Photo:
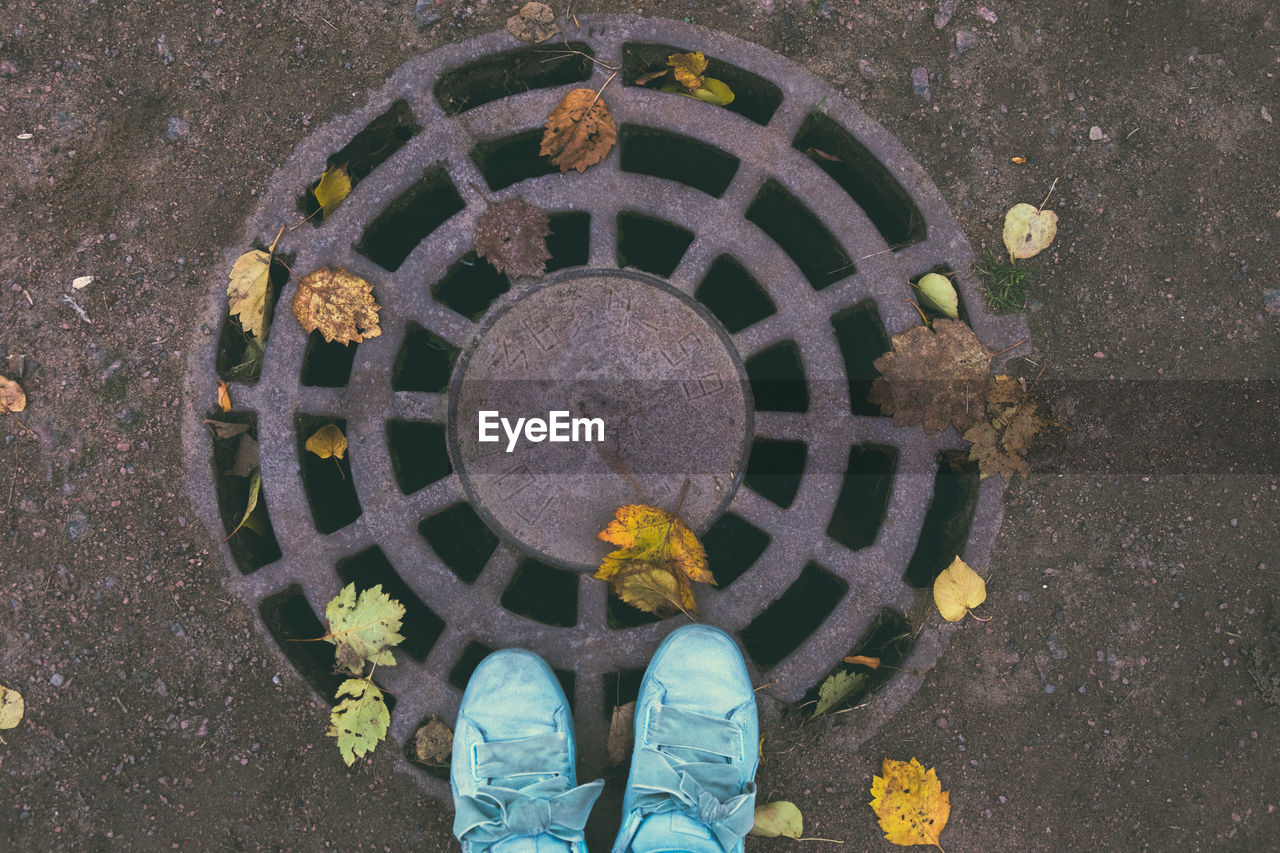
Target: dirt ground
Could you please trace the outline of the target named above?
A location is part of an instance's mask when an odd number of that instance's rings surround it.
[[[953,803],[946,850],[1267,850],[1280,834],[1280,715],[1250,678],[1251,652],[1277,624],[1280,482],[1274,440],[1280,372],[1280,156],[1280,11],[1273,2],[959,2],[940,28],[936,2],[579,2],[573,8],[687,19],[775,49],[833,83],[897,136],[941,189],[976,248],[997,247],[1003,210],[1019,200],[1038,204],[1054,178],[1060,236],[1037,260],[1028,317],[1063,431],[1029,480],[1012,486],[992,566],[987,624],[967,623],[922,690],[859,751],[841,723],[768,733],[760,792],[801,805],[808,835],[845,840],[844,850],[888,850],[865,802],[883,755],[935,765]],[[394,769],[391,748],[347,771],[323,735],[328,711],[254,629],[252,611],[223,587],[229,572],[185,497],[180,416],[185,357],[204,342],[194,308],[224,272],[211,268],[297,140],[328,118],[348,112],[406,58],[502,26],[510,6],[482,1],[417,10],[412,0],[186,3],[11,0],[0,4],[0,367],[23,355],[27,412],[0,418],[0,682],[26,694],[27,719],[0,744],[0,848],[11,850],[450,850],[449,812]],[[62,299],[81,274],[97,280],[74,296],[92,325]],[[915,67],[928,69],[928,99],[912,90]],[[751,850],[794,849],[794,842],[756,841]]]

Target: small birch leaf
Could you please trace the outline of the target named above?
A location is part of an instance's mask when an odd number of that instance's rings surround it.
[[[15,728],[23,718],[25,711],[25,704],[23,696],[19,691],[0,685],[0,730]]]
[[[940,573],[933,586],[933,592],[935,603],[942,617],[947,621],[953,622],[961,620],[969,610],[982,604],[986,597],[985,580],[957,556],[949,567]]]
[[[306,450],[323,459],[334,457],[342,459],[348,447],[347,439],[340,429],[334,424],[326,424],[307,439],[304,446]]]
[[[555,12],[546,4],[539,2],[528,2],[522,6],[518,12],[507,19],[506,28],[511,35],[522,41],[536,43],[543,42],[562,32],[555,22]]]
[[[427,723],[417,730],[415,737],[414,753],[417,761],[430,766],[445,766],[451,763],[453,739],[453,731],[445,724],[433,716]]]
[[[803,834],[803,817],[797,806],[788,801],[774,801],[755,808],[753,825],[748,834],[756,837],[773,838],[781,836],[799,840]]]
[[[954,285],[946,276],[936,273],[930,273],[923,276],[916,285],[923,305],[947,318],[954,320],[958,318],[958,297]]]
[[[352,189],[352,183],[346,163],[339,166],[330,168],[325,171],[317,185],[313,190],[313,194],[321,207],[323,219],[328,219],[336,209],[339,204],[349,195]]]
[[[261,339],[263,333],[270,279],[271,253],[261,250],[252,250],[241,255],[232,267],[227,288],[229,315],[238,318],[243,331]]]
[[[1051,210],[1039,209],[1028,203],[1020,203],[1011,208],[1006,215],[1003,231],[1003,241],[1010,254],[1011,261],[1033,257],[1046,248],[1052,243],[1056,235],[1058,216]]]

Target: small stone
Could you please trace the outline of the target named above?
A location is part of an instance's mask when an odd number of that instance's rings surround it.
[[[1260,112],[1262,118],[1269,123],[1273,123],[1273,118],[1271,114],[1268,109],[1264,106],[1262,106]]]
[[[16,76],[19,72],[19,68],[15,61],[10,59],[0,60],[0,77],[9,77]]]
[[[162,34],[157,38],[156,45],[156,51],[158,56],[163,60],[166,65],[171,64],[174,60],[174,56],[168,44],[166,35]]]
[[[1045,685],[1044,692],[1047,694],[1051,694],[1055,692],[1055,686],[1051,684]]]
[[[190,131],[190,124],[184,118],[174,116],[170,118],[168,124],[165,135],[170,140],[177,140],[188,135]]]
[[[1089,139],[1092,141],[1102,141],[1107,139],[1100,126],[1095,125],[1090,128],[1089,133]]]
[[[49,680],[50,685],[56,688],[62,687],[65,682],[64,676],[58,673],[54,673]]]
[[[435,11],[435,5],[434,0],[418,0],[415,9],[415,16],[419,29],[424,29],[438,22],[443,18],[442,14]]]
[[[989,24],[995,24],[998,20],[998,16],[991,10],[984,6],[979,6],[975,11],[976,14]]]
[[[914,94],[927,100],[931,99],[928,83],[928,73],[926,68],[918,66],[912,69],[911,75],[913,90]]]
[[[958,54],[963,54],[977,44],[977,38],[976,34],[969,30],[960,29],[956,32],[955,39],[956,50]]]
[[[958,4],[958,0],[942,0],[939,4],[939,10],[934,17],[934,26],[938,29],[943,29],[949,22],[953,16]]]
[[[69,515],[66,528],[68,540],[75,541],[84,536],[91,529],[85,514],[80,512],[74,512]]]

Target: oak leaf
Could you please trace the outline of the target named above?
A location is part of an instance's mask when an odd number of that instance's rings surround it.
[[[325,267],[311,273],[300,281],[292,304],[293,312],[307,333],[318,329],[329,342],[336,341],[347,344],[379,336],[381,332],[378,315],[380,308],[373,298],[371,284],[342,268]]]
[[[607,740],[607,752],[610,763],[616,765],[624,763],[632,751],[634,736],[634,718],[636,703],[634,700],[624,704],[618,705],[613,708]]]
[[[952,424],[962,432],[981,418],[986,403],[987,379],[992,354],[967,325],[957,320],[938,319],[931,328],[918,325],[892,338],[893,351],[881,355],[873,364],[882,376],[873,383],[869,397],[870,402],[879,404],[884,415],[892,414],[895,427],[922,424],[926,433],[933,434]]]
[[[259,338],[263,335],[270,283],[271,253],[263,250],[252,250],[243,254],[236,260],[230,273],[227,289],[229,314],[238,318],[242,330]]]
[[[672,54],[668,57],[667,64],[672,67],[675,80],[691,92],[703,86],[703,76],[709,64],[703,53],[697,52]]]
[[[18,413],[25,410],[27,401],[25,393],[17,381],[0,376],[0,410],[7,412]]]
[[[335,645],[346,644],[360,657],[380,666],[396,665],[390,648],[402,642],[405,638],[398,633],[405,611],[404,606],[383,592],[381,583],[357,594],[355,584],[350,583],[328,603],[325,615],[330,630],[323,639]]]
[[[1030,472],[1025,456],[1034,444],[1037,435],[1046,425],[1045,421],[1038,413],[1037,405],[1025,397],[1018,382],[1008,375],[993,376],[988,388],[987,419],[972,426],[964,433],[963,438],[971,443],[969,459],[978,463],[980,480],[998,474],[1007,484],[1015,472],[1027,477]]]
[[[914,756],[908,763],[884,758],[880,776],[873,776],[871,807],[877,816],[888,841],[898,846],[931,845],[941,850],[939,837],[947,822],[950,811],[949,792],[942,791],[935,769],[926,770]]]
[[[528,2],[522,6],[518,12],[507,19],[506,28],[510,34],[521,41],[537,43],[551,38],[560,33],[560,29],[555,22],[555,15],[550,6],[540,2]]]
[[[799,808],[789,801],[774,801],[755,808],[753,825],[748,835],[758,837],[772,838],[781,836],[799,840],[803,834],[803,818]]]
[[[1056,235],[1058,217],[1054,211],[1039,209],[1027,203],[1021,203],[1014,206],[1007,212],[1003,230],[1003,241],[1010,255],[1011,261],[1033,257],[1051,244]]]
[[[443,766],[451,764],[453,737],[453,730],[434,716],[415,733],[414,752],[416,759],[423,764],[434,766]]]
[[[986,586],[982,577],[957,556],[949,567],[943,570],[935,580],[932,590],[936,606],[944,619],[950,622],[961,621],[970,610],[982,604],[986,597]]]
[[[333,457],[339,459],[343,458],[348,446],[348,442],[341,429],[334,424],[327,424],[319,429],[307,439],[304,446],[306,450],[316,455],[322,459]]]
[[[369,680],[352,678],[344,681],[337,690],[336,698],[343,700],[331,711],[330,726],[326,736],[335,737],[345,764],[350,767],[356,758],[371,752],[386,735],[391,720],[381,690]]]
[[[697,608],[690,582],[716,583],[707,566],[706,552],[696,536],[679,517],[653,507],[642,505],[627,505],[618,509],[614,518],[597,537],[619,547],[604,558],[594,578],[609,581],[621,600],[641,610],[660,615],[677,612],[695,613]]]
[[[866,680],[865,674],[839,670],[824,681],[819,688],[819,697],[812,718],[816,718],[836,707],[853,693],[862,687]]]
[[[25,710],[25,704],[23,696],[19,691],[0,685],[0,729],[11,729],[17,726],[24,716]]]
[[[580,173],[606,156],[616,141],[616,126],[610,113],[599,93],[590,89],[580,88],[569,91],[548,117],[540,148],[540,155],[549,157],[551,163],[559,168],[563,174],[574,168]]]
[[[523,276],[541,276],[545,270],[545,263],[551,257],[546,239],[551,232],[548,215],[542,210],[525,202],[520,196],[489,206],[477,221],[474,238],[477,255],[488,260],[497,271],[513,278]]]
[[[325,220],[330,217],[337,207],[350,193],[352,189],[352,182],[346,163],[327,169],[322,175],[320,180],[312,192],[322,211],[322,216]]]

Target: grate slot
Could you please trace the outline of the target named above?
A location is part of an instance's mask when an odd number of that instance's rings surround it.
[[[458,348],[417,323],[409,322],[400,348],[393,363],[391,381],[393,391],[399,391],[438,393],[445,390],[459,353]]]
[[[520,564],[500,600],[501,605],[509,611],[544,624],[562,627],[571,627],[577,624],[579,577],[578,573],[554,567],[528,558]]]
[[[878,159],[846,130],[824,114],[814,111],[806,118],[793,142],[793,147],[802,152],[815,149],[838,159],[832,161],[820,156],[810,156],[812,162],[833,178],[865,213],[890,247],[896,250],[923,241],[927,235],[923,217],[909,194]]]
[[[714,260],[694,296],[701,302],[722,322],[729,333],[734,334],[776,313],[776,305],[761,286],[734,257],[726,254],[719,256]]]
[[[636,700],[641,686],[645,669],[641,668],[631,668],[603,674],[604,718],[611,719],[614,708]]]
[[[809,399],[806,376],[798,347],[794,341],[784,341],[759,352],[747,359],[744,364],[757,411],[807,412]]]
[[[890,350],[890,342],[875,303],[866,299],[834,315],[831,322],[839,348],[843,357],[852,414],[878,417],[882,414],[880,406],[867,400],[874,380],[881,375],[872,363],[881,355]]]
[[[546,273],[577,266],[584,266],[588,263],[590,246],[590,215],[584,212],[569,212],[549,215],[551,233],[547,239],[547,247],[551,256],[546,265]]]
[[[734,101],[726,107],[713,107],[736,113],[760,125],[767,125],[780,105],[783,97],[781,89],[766,78],[709,55],[707,74],[726,83],[734,93]],[[667,57],[674,53],[688,52],[686,49],[668,45],[644,43],[626,43],[624,47],[624,60],[622,76],[626,86],[634,86],[636,78],[642,73],[659,70],[667,66]],[[664,78],[649,85],[649,89],[658,86],[670,78]]]
[[[472,148],[470,156],[489,188],[496,192],[524,180],[557,173],[559,169],[540,153],[541,139],[544,132],[542,127],[479,143]]]
[[[387,160],[422,130],[416,121],[407,101],[401,99],[392,103],[388,110],[369,123],[341,149],[329,156],[326,162],[326,170],[346,164],[353,188],[378,166]],[[299,200],[299,210],[316,226],[320,225],[324,218],[313,192],[320,182],[319,175],[308,187]]]
[[[849,584],[815,562],[809,562],[796,581],[745,628],[740,634],[746,651],[763,670],[780,662],[802,644],[804,640],[817,630],[847,592]]]
[[[637,213],[623,212],[617,216],[618,238],[618,264],[620,268],[632,267],[664,277],[669,276],[676,268],[694,239],[693,233],[677,225]]]
[[[250,339],[241,327],[238,319],[233,319],[228,313],[223,313],[215,357],[215,367],[218,377],[224,380],[254,383],[258,380],[261,360],[257,362],[258,369],[251,370],[248,351]],[[275,310],[283,290],[289,279],[289,271],[295,259],[295,254],[273,256],[269,274],[270,289],[261,345],[265,348]],[[267,247],[262,244],[255,244],[253,248],[265,251]],[[225,287],[225,279],[219,283]]]
[[[842,488],[826,531],[828,536],[851,550],[858,550],[873,544],[885,518],[899,453],[895,447],[867,444],[851,448]]]
[[[401,632],[405,639],[398,648],[403,650],[419,663],[423,662],[443,632],[445,622],[423,602],[400,576],[379,547],[373,546],[351,556],[340,559],[336,565],[336,570],[344,585],[354,583],[358,592],[380,584],[384,592],[402,604],[405,609]]]
[[[360,240],[354,248],[359,253],[388,271],[394,272],[426,237],[465,206],[464,201],[442,167],[434,166],[427,169],[418,182],[395,199],[365,227]]]
[[[930,588],[937,577],[965,547],[977,504],[980,478],[976,463],[969,462],[965,451],[945,451],[939,455],[939,462],[932,495],[917,543],[904,575],[905,582],[918,589]]]
[[[300,414],[295,415],[296,443],[303,485],[316,529],[323,534],[332,533],[354,522],[363,513],[351,477],[351,455],[350,448],[341,461],[335,457],[323,459],[305,449],[305,442],[320,428],[328,424],[336,425],[345,435],[347,431],[346,419]]]
[[[282,553],[271,525],[264,486],[258,497],[265,521],[262,535],[244,525],[234,536],[229,536],[239,523],[247,504],[251,478],[233,475],[229,472],[234,466],[242,436],[248,436],[255,440],[257,435],[257,418],[255,413],[234,411],[226,413],[217,413],[213,418],[224,422],[250,424],[248,433],[226,439],[213,438],[213,468],[218,508],[224,532],[229,535],[228,544],[233,559],[241,574],[247,575],[280,559]]]
[[[634,607],[621,600],[610,587],[607,597],[606,608],[606,624],[611,629],[626,629],[654,623],[662,620],[660,617]]]
[[[847,656],[862,655],[879,659],[881,665],[874,670],[861,665],[841,663],[828,672],[824,678],[812,687],[804,697],[805,702],[816,701],[823,681],[840,671],[845,671],[863,675],[865,679],[862,686],[854,691],[840,704],[844,707],[855,707],[865,698],[889,681],[907,658],[914,646],[913,633],[906,617],[895,609],[886,607],[879,610],[870,627],[849,651]]]
[[[459,689],[464,690],[473,672],[485,658],[495,650],[476,641],[471,641],[464,649],[457,662],[451,670],[448,677],[448,682]]]
[[[344,387],[348,384],[358,344],[354,342],[348,345],[337,341],[326,341],[321,331],[315,330],[309,334],[303,358],[300,382],[304,385],[324,387]]]
[[[421,521],[417,529],[443,563],[464,583],[470,584],[475,582],[499,544],[499,539],[480,518],[468,503],[460,501]]]
[[[967,324],[972,325],[966,306],[963,293],[950,266],[945,264],[939,264],[909,279],[912,289],[909,294],[914,301],[921,304],[919,305],[931,319],[943,318],[943,315],[935,311],[921,302],[916,287],[924,276],[933,273],[943,275],[950,279],[955,289],[957,296],[957,308],[958,318]]]
[[[619,133],[620,167],[624,172],[644,174],[685,184],[717,198],[721,197],[732,181],[740,165],[738,158],[706,142],[656,128],[634,125],[623,125]]]
[[[789,507],[797,495],[803,475],[807,458],[807,446],[804,442],[763,438],[755,438],[742,483],[781,508]]]
[[[724,590],[751,567],[767,548],[771,540],[769,534],[761,530],[734,513],[727,513],[715,522],[701,539],[707,553],[708,567],[714,578],[718,590]]]
[[[437,101],[448,115],[457,115],[485,104],[508,96],[537,89],[548,88],[587,81],[593,73],[594,50],[586,42],[571,42],[553,47],[530,47],[490,54],[441,75],[433,93]]]
[[[263,599],[258,608],[264,624],[278,646],[302,677],[331,704],[337,703],[334,695],[344,678],[334,672],[335,660],[335,647],[327,642],[314,642],[328,632],[310,606],[299,584],[292,584],[283,590]]]
[[[431,292],[436,301],[463,316],[475,321],[484,315],[495,300],[510,289],[510,282],[506,275],[500,273],[486,260],[480,260],[472,250],[448,268],[445,277],[431,286]]]
[[[853,260],[832,234],[810,210],[776,180],[769,179],[762,187],[746,212],[745,218],[759,227],[791,258],[814,290],[822,290],[857,271]]]
[[[387,421],[387,443],[396,482],[403,494],[412,494],[452,473],[452,466],[448,456],[444,425],[428,422],[391,419]]]

